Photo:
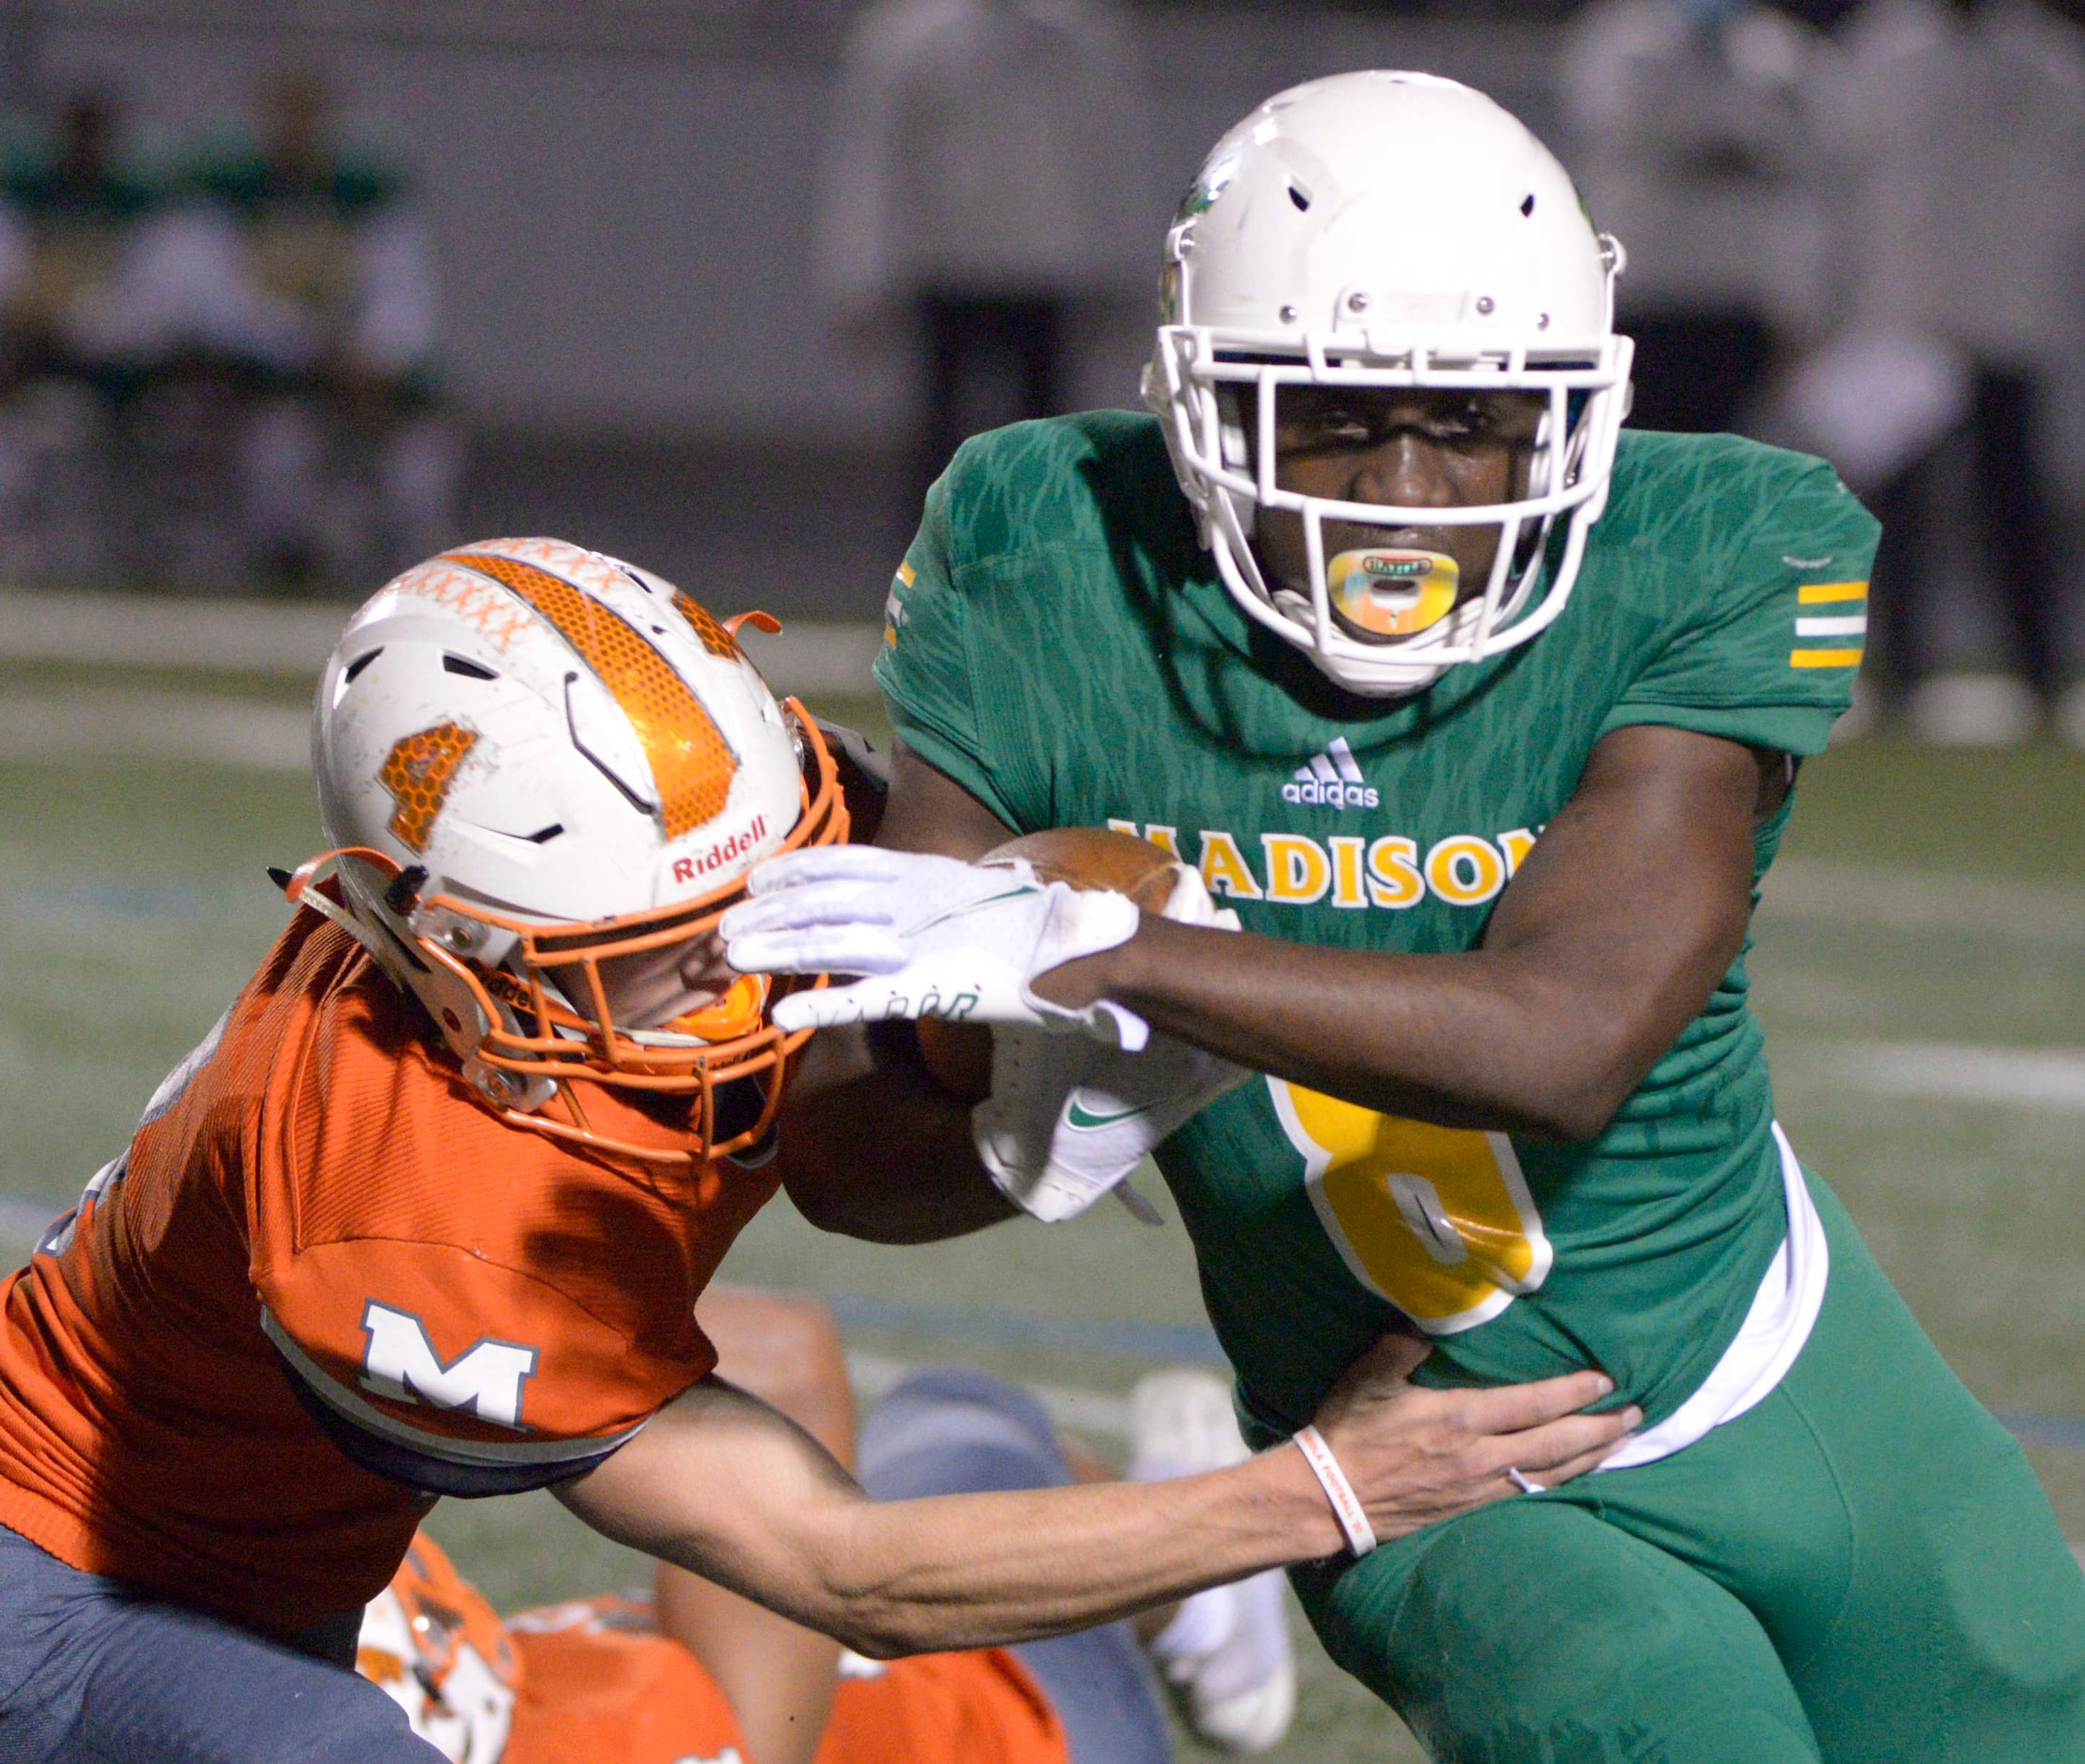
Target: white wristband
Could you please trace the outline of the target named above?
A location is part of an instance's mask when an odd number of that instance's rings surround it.
[[[1340,1468],[1331,1449],[1314,1426],[1306,1426],[1292,1437],[1324,1492],[1353,1557],[1363,1557],[1376,1547],[1377,1540],[1361,1501]]]

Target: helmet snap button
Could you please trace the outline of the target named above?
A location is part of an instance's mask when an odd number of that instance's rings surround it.
[[[1481,316],[1490,316],[1495,311],[1495,302],[1490,296],[1480,296],[1475,302],[1475,310]]]
[[[1349,295],[1346,304],[1351,312],[1359,313],[1367,311],[1370,303],[1369,297],[1366,292],[1357,291]]]
[[[1299,315],[1297,306],[1291,304],[1285,304],[1279,308],[1279,318],[1286,323],[1295,323]]]

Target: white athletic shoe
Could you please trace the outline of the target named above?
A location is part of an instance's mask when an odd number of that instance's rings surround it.
[[[1151,1652],[1185,1721],[1199,1737],[1228,1751],[1257,1754],[1283,1740],[1294,1716],[1295,1679],[1279,1571],[1269,1571],[1232,1585],[1208,1589],[1184,1601],[1173,1621],[1151,1643]],[[1131,1396],[1132,1479],[1148,1481],[1196,1474],[1242,1462],[1251,1454],[1240,1435],[1226,1382],[1211,1371],[1182,1369],[1151,1374],[1139,1382]]]
[[[2085,678],[2072,683],[2059,698],[2053,715],[2054,725],[2061,738],[2074,749],[2085,750]]]
[[[1947,748],[1997,749],[2020,745],[2033,735],[2040,714],[2034,695],[2023,680],[2005,673],[1950,673],[1932,676],[1914,689],[1906,705],[1907,716],[1916,738],[1929,745]]]
[[[1880,706],[1876,689],[1864,680],[1856,678],[1850,706],[1835,720],[1829,737],[1831,746],[1843,746],[1861,739],[1874,732],[1879,720]]]

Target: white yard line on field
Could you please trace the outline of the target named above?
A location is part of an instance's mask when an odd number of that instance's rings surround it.
[[[249,598],[176,599],[134,595],[45,594],[0,590],[0,660],[224,672],[277,673],[316,678],[352,610],[345,604],[291,605]],[[872,623],[791,622],[778,634],[745,631],[748,651],[777,691],[808,696],[872,696],[869,669],[881,645],[881,627]]]
[[[290,605],[243,598],[173,598],[134,595],[0,591],[0,660],[299,673],[316,678],[351,609],[336,605]]]
[[[309,715],[303,709],[223,696],[85,687],[0,694],[0,760],[22,763],[139,763],[168,759],[277,771],[304,771],[309,765]]]
[[[1777,863],[1768,876],[1758,917],[1767,927],[1778,921],[1942,937],[1987,936],[2041,943],[2085,944],[2085,888],[1955,875],[1794,857]]]
[[[1999,1106],[2062,1113],[2085,1113],[2085,1048],[2011,1048],[1960,1044],[1793,1040],[1770,1049],[1774,1072],[1784,1083],[1819,1082],[1830,1086],[1907,1099]]]

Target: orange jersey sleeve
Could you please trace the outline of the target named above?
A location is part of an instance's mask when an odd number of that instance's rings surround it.
[[[865,1676],[843,1676],[814,1764],[1070,1764],[1064,1729],[1045,1694],[1011,1650],[993,1648],[965,1652],[925,1655],[891,1662]]]
[[[720,1764],[743,1755],[744,1746],[734,1712],[714,1679],[687,1649],[652,1631],[650,1606],[610,1598],[579,1602],[523,1614],[512,1620],[509,1631],[523,1664],[521,1687],[501,1764]]]
[[[774,1189],[774,1174],[724,1162],[688,1168],[613,1164],[503,1122],[475,1103],[419,1014],[343,932],[303,912],[205,1045],[161,1090],[127,1153],[97,1176],[81,1206],[0,1291],[0,1521],[69,1562],[280,1633],[360,1607],[385,1585],[432,1495],[528,1486],[584,1468],[714,1365],[691,1306],[733,1238]],[[627,1138],[670,1145],[671,1129],[610,1093],[587,1091],[586,1110]]]
[[[500,1764],[718,1764],[744,1751],[734,1716],[718,1686],[691,1652],[654,1631],[652,1608],[639,1602],[604,1597],[519,1614],[508,1628],[521,1661],[520,1693]],[[854,1665],[842,1677],[815,1764],[1070,1764],[1064,1731],[1045,1694],[1011,1651],[991,1649]]]

